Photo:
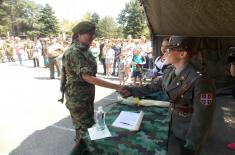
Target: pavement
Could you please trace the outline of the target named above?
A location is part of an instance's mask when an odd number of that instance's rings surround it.
[[[22,67],[17,62],[0,64],[0,119],[0,155],[65,155],[69,153],[74,145],[74,140],[75,133],[69,113],[64,104],[57,102],[61,95],[59,91],[59,79],[49,80],[49,70],[46,68],[33,68],[33,61],[26,61]],[[214,123],[211,136],[205,145],[202,150],[202,155],[234,155],[235,151],[232,151],[226,148],[226,145],[231,142],[235,142],[235,100],[230,96],[219,96],[217,99],[217,105],[214,118]],[[108,89],[96,86],[95,109],[100,105],[104,105],[106,112],[112,107],[117,95],[115,91]],[[118,83],[117,77],[111,77],[110,79],[106,79],[100,74],[97,76],[106,80]],[[98,73],[103,72],[101,66],[98,67]]]

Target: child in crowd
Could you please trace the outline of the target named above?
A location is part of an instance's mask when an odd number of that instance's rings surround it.
[[[144,63],[142,56],[140,55],[141,49],[142,48],[137,47],[135,48],[134,48],[133,52],[132,67],[132,73],[133,81],[133,85],[136,86],[136,81],[138,77],[139,80],[139,86],[143,85],[142,84],[142,66]]]

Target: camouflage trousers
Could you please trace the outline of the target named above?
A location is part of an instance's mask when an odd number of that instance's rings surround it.
[[[93,125],[95,123],[94,118],[94,104],[92,98],[92,97],[88,98],[86,99],[88,100],[83,100],[82,104],[81,102],[68,101],[67,99],[66,104],[66,106],[70,112],[70,113],[72,120],[74,126],[76,130],[76,140],[74,141],[78,141],[86,135],[87,129]]]

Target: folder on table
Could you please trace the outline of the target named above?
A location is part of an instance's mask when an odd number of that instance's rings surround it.
[[[143,111],[137,112],[125,111],[121,111],[119,115],[113,123],[112,126],[122,128],[127,129],[131,131],[135,131],[139,130],[143,117],[144,113]]]

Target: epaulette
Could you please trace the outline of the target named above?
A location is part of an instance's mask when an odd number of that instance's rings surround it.
[[[163,72],[166,70],[170,70],[174,69],[174,66],[170,64],[166,64],[168,65],[164,65],[162,69],[162,73]]]

